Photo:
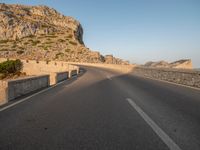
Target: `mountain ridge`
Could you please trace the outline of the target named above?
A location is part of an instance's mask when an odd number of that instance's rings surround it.
[[[143,66],[147,67],[162,68],[169,68],[184,69],[193,69],[192,62],[192,60],[190,59],[180,59],[182,60],[178,60],[170,63],[165,61],[161,61],[153,62],[151,61],[144,64]]]
[[[128,62],[118,58],[113,57],[112,55],[104,56],[100,54],[100,52],[91,50],[84,45],[83,38],[83,29],[79,21],[76,20],[72,17],[63,15],[56,10],[43,5],[33,6],[22,5],[16,4],[8,4],[0,3],[0,57],[10,58],[8,57],[26,59],[49,60],[58,60],[76,62],[102,63],[119,64],[128,64]]]

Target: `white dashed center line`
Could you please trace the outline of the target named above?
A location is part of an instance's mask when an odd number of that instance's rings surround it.
[[[171,150],[181,150],[181,148],[166,134],[152,119],[137,105],[134,101],[129,98],[126,99],[129,103],[139,114],[146,122],[153,130],[160,138],[169,148]]]

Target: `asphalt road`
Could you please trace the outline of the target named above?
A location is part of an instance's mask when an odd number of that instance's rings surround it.
[[[200,91],[185,87],[135,76],[131,75],[121,75],[115,72],[103,69],[99,69],[86,67],[84,73],[79,77],[68,80],[57,86],[30,98],[23,102],[6,109],[0,112],[0,150],[94,150],[164,150],[171,149],[196,150],[200,150]]]

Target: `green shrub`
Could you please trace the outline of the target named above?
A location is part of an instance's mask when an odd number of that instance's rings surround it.
[[[0,49],[0,51],[8,51],[8,49],[2,48],[4,49]]]
[[[25,47],[18,46],[18,50],[19,49],[23,50],[24,48]]]
[[[55,42],[50,41],[46,41],[48,42],[44,42],[44,44],[51,44]]]
[[[77,45],[77,42],[73,41],[69,41],[69,43],[73,45]]]
[[[49,38],[57,38],[59,36],[53,35],[47,35],[44,37]]]
[[[20,72],[23,66],[22,62],[18,59],[16,60],[10,60],[0,63],[0,73],[3,74],[9,74],[13,73]]]
[[[48,47],[43,47],[44,50],[48,50]]]
[[[64,55],[64,53],[60,52],[58,53],[57,53],[55,58],[58,59],[59,57],[63,57]]]
[[[55,35],[55,32],[53,32],[48,35]]]
[[[30,42],[34,42],[34,40],[32,39],[27,40]]]
[[[5,43],[9,42],[9,40],[0,40],[0,43]]]
[[[28,45],[29,43],[30,42],[25,42],[24,45]]]
[[[33,35],[27,35],[29,36],[25,36],[20,39],[22,39],[33,38],[37,36]],[[18,38],[17,40],[19,40]]]
[[[59,40],[57,41],[62,43],[66,41],[62,39],[57,39]]]
[[[35,46],[41,42],[38,40],[35,41],[32,41],[32,46]]]
[[[24,53],[24,51],[22,50],[18,50],[17,53],[18,54],[20,55]]]
[[[16,48],[17,46],[17,44],[14,44],[10,47],[12,48]]]
[[[64,37],[68,39],[74,38],[73,37],[73,35],[71,34],[68,35]]]
[[[46,64],[49,64],[50,60],[46,60]]]
[[[49,26],[50,25],[42,24],[42,26],[40,27],[44,28],[48,28]]]
[[[65,49],[65,52],[70,52],[72,50],[68,49]]]

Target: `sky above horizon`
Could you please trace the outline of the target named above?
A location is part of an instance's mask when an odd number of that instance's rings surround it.
[[[46,5],[55,9],[66,16],[71,16],[78,20],[82,24],[84,31],[84,42],[86,46],[93,50],[101,52],[103,55],[110,54],[128,60],[132,63],[138,63],[142,64],[148,61],[153,61],[164,60],[170,62],[181,59],[192,59],[194,67],[200,68],[200,0],[122,0],[56,0],[0,0],[0,3],[35,5]]]

